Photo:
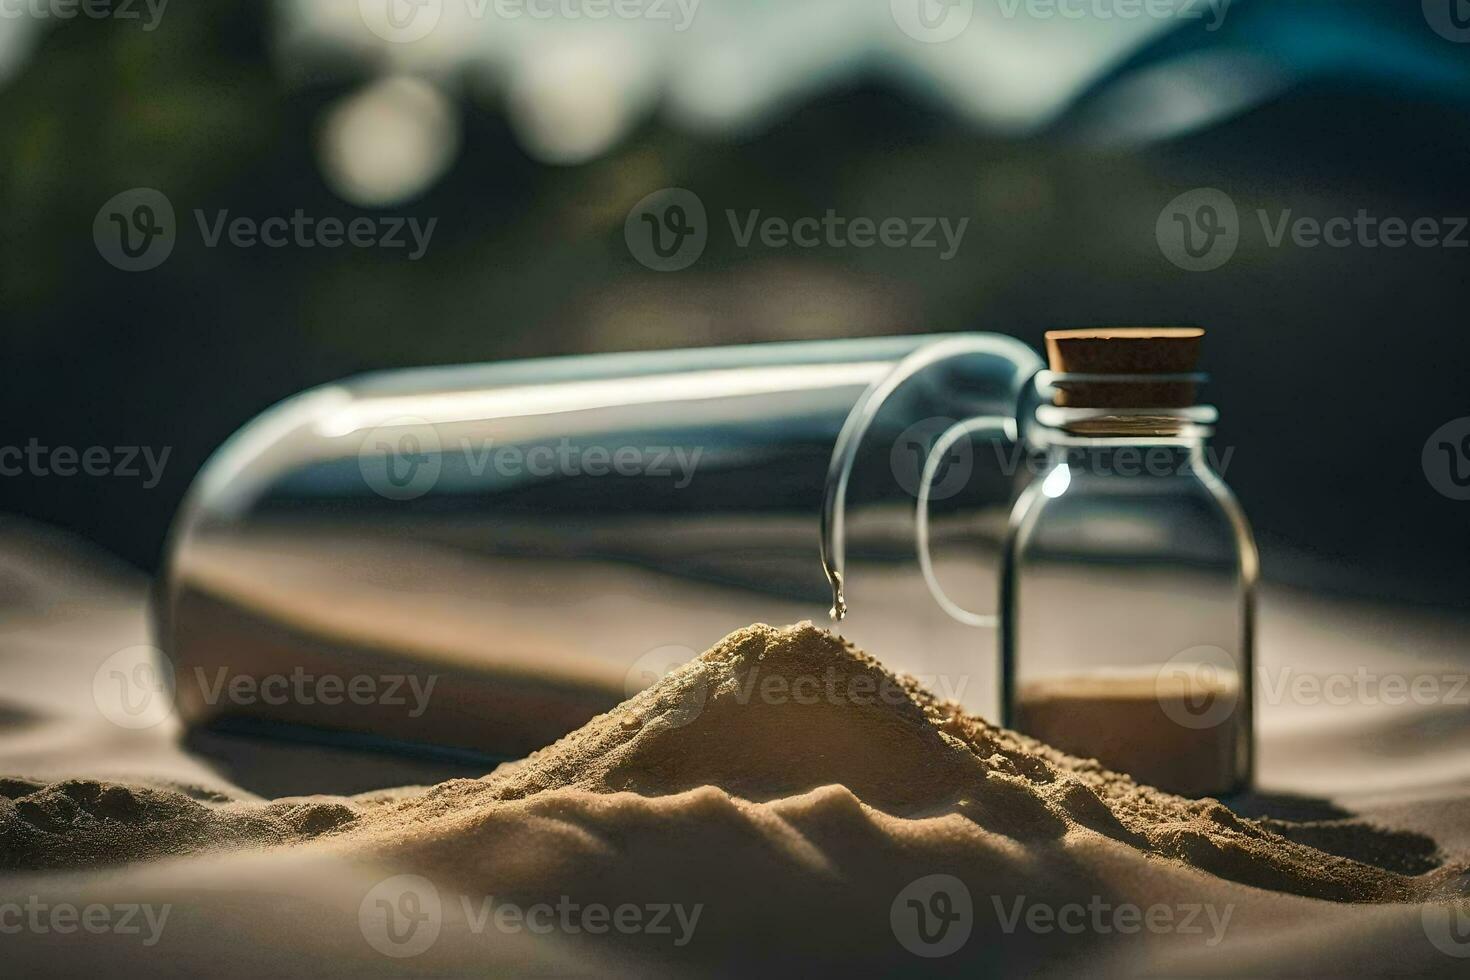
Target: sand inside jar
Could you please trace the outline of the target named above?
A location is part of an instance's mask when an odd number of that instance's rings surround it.
[[[1248,719],[1238,673],[1204,664],[1172,664],[1034,679],[1018,686],[1014,715],[1016,729],[1072,755],[1094,758],[1110,769],[1126,773],[1143,783],[1186,796],[1219,796],[1241,788],[1248,775],[1245,761]]]

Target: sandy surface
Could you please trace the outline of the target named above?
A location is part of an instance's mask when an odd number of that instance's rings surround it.
[[[169,718],[147,729],[120,729],[93,696],[92,675],[114,650],[142,639],[139,583],[38,547],[7,550],[0,771],[22,777],[0,783],[1,926],[11,964],[55,976],[100,969],[125,975],[671,974],[705,972],[801,974],[845,968],[871,972],[1212,975],[1464,974],[1470,947],[1470,904],[1448,900],[1466,891],[1470,749],[1462,705],[1264,705],[1262,768],[1269,794],[1230,802],[1243,813],[1290,815],[1298,822],[1248,819],[1218,804],[1174,798],[989,726],[937,701],[816,629],[744,632],[562,742],[486,777],[353,795],[265,800],[179,747]],[[1440,671],[1442,622],[1373,617],[1345,646],[1385,650],[1401,670]],[[1345,647],[1305,602],[1267,619],[1289,624],[1308,672],[1313,651],[1342,658]],[[333,786],[347,778],[348,759],[303,749],[294,764]]]

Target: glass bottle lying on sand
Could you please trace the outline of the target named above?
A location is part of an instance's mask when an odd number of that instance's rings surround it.
[[[756,622],[784,624],[825,617],[829,591],[816,558],[816,524],[834,444],[857,403],[903,363],[906,382],[870,420],[847,485],[846,527],[861,614],[844,624],[847,635],[976,712],[995,717],[998,687],[992,664],[976,660],[977,635],[929,602],[913,546],[914,492],[928,442],[956,418],[1014,414],[1017,401],[1043,363],[1032,348],[1005,335],[974,333],[769,344],[551,358],[385,372],[330,384],[295,396],[239,430],[211,459],[193,484],[173,526],[154,621],[177,708],[196,747],[218,752],[235,768],[252,765],[246,737],[261,736],[446,756],[476,767],[535,751],[607,711],[728,633]],[[962,512],[981,521],[997,548],[1016,485],[992,466],[975,465]]]

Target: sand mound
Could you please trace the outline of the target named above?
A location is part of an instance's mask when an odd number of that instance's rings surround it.
[[[712,786],[741,801],[766,802],[790,799],[823,787],[839,786],[866,807],[909,820],[957,814],[993,835],[1028,843],[1057,841],[1082,828],[1148,854],[1172,859],[1229,880],[1299,895],[1350,902],[1411,901],[1428,886],[1401,871],[1424,872],[1435,866],[1432,844],[1412,834],[1395,834],[1348,820],[1304,825],[1245,819],[1215,800],[1190,800],[1167,794],[963,713],[829,633],[808,623],[782,629],[759,625],[738,631],[658,684],[524,761],[504,766],[485,779],[449,782],[367,819],[367,826],[413,827],[438,818],[458,822],[489,807],[563,790],[659,797]]]
[[[1429,841],[1346,822],[1305,825],[1245,819],[1214,800],[1188,800],[1158,791],[965,714],[810,623],[780,629],[759,625],[738,631],[659,683],[556,743],[482,779],[343,799],[285,800],[266,805],[192,799],[181,793],[78,782],[42,786],[13,780],[0,789],[0,851],[10,867],[72,866],[247,844],[269,845],[320,837],[349,852],[409,855],[417,865],[468,876],[506,876],[522,865],[522,888],[549,874],[547,862],[524,855],[561,853],[551,864],[564,883],[572,862],[660,848],[666,874],[672,852],[693,857],[718,838],[753,862],[763,853],[789,871],[793,862],[835,882],[862,872],[884,878],[882,859],[939,844],[948,862],[984,854],[987,871],[1025,881],[1042,860],[1052,862],[1051,884],[1082,883],[1093,875],[1068,849],[1075,841],[1107,839],[1117,852],[1167,860],[1232,881],[1298,895],[1348,902],[1402,902],[1424,895],[1435,875],[1412,877],[1436,864]]]
[[[953,798],[968,782],[985,777],[985,767],[935,712],[933,699],[908,681],[893,676],[874,659],[807,623],[783,631],[760,625],[731,634],[709,651],[626,703],[524,761],[505,766],[492,777],[497,794],[508,799],[561,788],[661,796],[711,784],[752,802],[779,799],[830,783],[843,785],[868,804],[887,810],[909,812]]]

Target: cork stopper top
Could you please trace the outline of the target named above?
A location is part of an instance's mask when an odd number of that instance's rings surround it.
[[[1102,375],[1177,375],[1195,372],[1205,331],[1199,328],[1112,327],[1048,331],[1045,337],[1050,369],[1059,373]],[[1156,382],[1140,381],[1116,382],[1059,382],[1056,402],[1059,406],[1097,408],[1179,408],[1194,405],[1196,384],[1192,381],[1169,380]]]

